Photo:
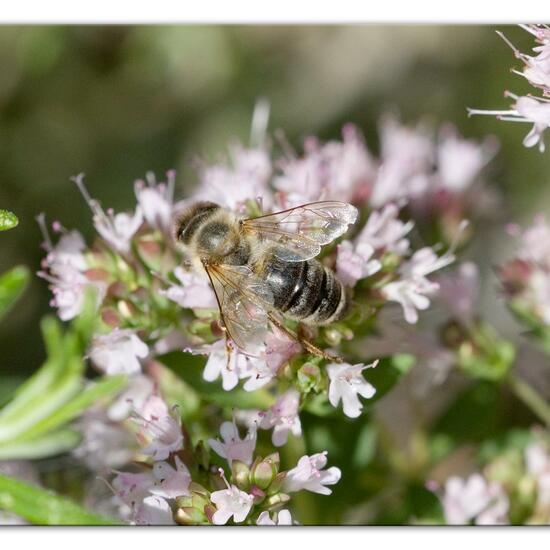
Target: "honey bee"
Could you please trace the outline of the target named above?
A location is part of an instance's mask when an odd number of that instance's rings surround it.
[[[204,268],[209,278],[217,299],[222,323],[227,337],[245,353],[255,354],[263,343],[270,323],[301,343],[308,352],[326,358],[338,360],[285,326],[284,317],[312,326],[323,326],[340,319],[345,315],[349,301],[349,296],[344,286],[333,271],[315,259],[322,247],[342,235],[357,218],[357,209],[350,204],[336,201],[324,201],[306,204],[279,212],[248,219],[241,219],[231,211],[211,202],[198,202],[185,211],[178,219],[175,226],[175,237],[196,269]]]

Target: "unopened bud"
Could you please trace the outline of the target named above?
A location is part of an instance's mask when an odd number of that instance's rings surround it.
[[[308,362],[303,364],[300,368],[297,373],[297,379],[300,389],[305,393],[317,389],[321,381],[321,370],[317,365],[313,363]]]
[[[341,343],[342,335],[340,331],[336,329],[331,327],[324,331],[324,336],[325,340],[329,346],[337,346]]]
[[[282,472],[278,473],[274,480],[270,485],[267,491],[267,494],[271,496],[275,494],[281,490],[284,480],[286,477],[286,472]]]
[[[250,469],[245,463],[238,460],[233,460],[231,468],[232,472],[232,481],[240,489],[244,491],[248,490],[250,486]]]
[[[282,493],[278,493],[267,498],[264,504],[268,510],[272,510],[281,506],[287,503],[292,498],[288,494]]]
[[[205,510],[201,511],[195,508],[189,507],[185,507],[181,508],[178,508],[175,515],[175,520],[178,524],[183,525],[197,525],[205,523],[208,521],[208,518],[204,511]]]
[[[262,489],[266,489],[275,478],[278,472],[278,466],[273,459],[268,457],[254,464],[251,470],[250,478],[252,483]]]

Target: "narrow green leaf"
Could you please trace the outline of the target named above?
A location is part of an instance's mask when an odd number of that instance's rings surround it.
[[[18,266],[0,276],[0,318],[4,316],[7,312],[19,298],[25,290],[30,278],[29,270],[24,266]]]
[[[16,215],[9,211],[0,208],[0,231],[5,231],[13,228],[18,225],[19,221]]]
[[[96,514],[89,511],[70,500],[54,493],[0,474],[0,508],[19,515],[31,523],[41,525],[111,525],[118,524],[117,520]]]
[[[95,383],[74,397],[66,403],[58,407],[53,413],[36,423],[26,431],[23,437],[17,437],[17,441],[26,440],[29,438],[47,433],[71,421],[77,417],[93,404],[103,398],[110,397],[125,387],[127,378],[122,375],[117,376],[106,377]]]
[[[81,435],[76,430],[64,429],[55,432],[18,442],[13,442],[3,443],[0,447],[0,460],[32,460],[54,456],[63,452],[67,452],[77,446],[81,439]]]

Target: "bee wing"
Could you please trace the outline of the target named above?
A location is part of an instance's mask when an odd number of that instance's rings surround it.
[[[239,348],[252,354],[256,353],[263,343],[268,321],[268,312],[273,306],[273,296],[268,286],[256,276],[248,266],[237,266],[222,264],[205,264],[205,268],[209,277],[216,295],[220,311],[220,316],[229,336]]]
[[[317,256],[321,250],[321,246],[329,243],[347,231],[348,226],[356,221],[358,212],[355,207],[347,203],[336,201],[321,201],[307,204],[276,213],[241,221],[245,232],[256,234],[260,239],[271,241],[282,246],[274,248],[273,253],[282,260],[292,262],[303,261]]]

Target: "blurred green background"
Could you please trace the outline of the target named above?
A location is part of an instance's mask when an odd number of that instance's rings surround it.
[[[469,138],[495,133],[501,141],[501,150],[489,172],[506,197],[499,220],[525,220],[535,210],[545,210],[550,157],[520,146],[528,125],[506,124],[487,117],[467,118],[466,107],[505,108],[504,89],[520,93],[531,91],[521,77],[510,74],[509,68],[520,63],[490,26],[349,25],[345,26],[5,26],[0,29],[0,205],[17,213],[21,226],[0,236],[0,272],[20,262],[37,271],[43,254],[40,233],[33,217],[42,211],[68,228],[76,227],[89,237],[93,234],[89,210],[68,177],[85,171],[91,194],[116,210],[134,208],[133,181],[151,170],[162,176],[168,168],[177,168],[180,199],[196,181],[192,162],[199,157],[214,161],[224,154],[227,142],[235,136],[247,143],[254,100],[262,96],[272,103],[270,130],[282,129],[296,148],[309,133],[325,139],[339,138],[341,125],[351,120],[361,127],[372,150],[377,149],[377,120],[387,110],[397,112],[404,122],[413,124],[422,118],[435,125],[450,120]],[[37,320],[48,311],[49,292],[46,283],[36,277],[17,309],[0,327],[0,374],[23,375],[33,371],[44,357]],[[498,26],[522,51],[533,47],[532,36],[516,27]],[[485,235],[480,253],[491,251],[499,244]]]

